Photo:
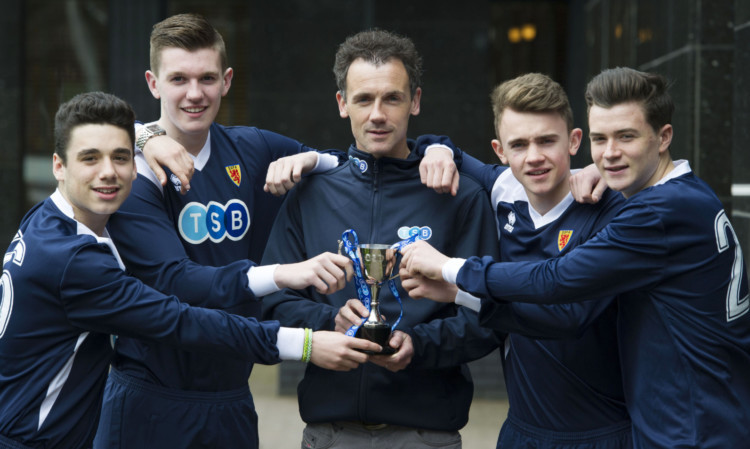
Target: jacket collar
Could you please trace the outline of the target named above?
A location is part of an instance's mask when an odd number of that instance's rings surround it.
[[[371,154],[357,149],[355,145],[350,146],[348,152],[349,160],[353,169],[366,177],[370,177],[375,172],[403,172],[410,171],[419,165],[421,161],[414,151],[415,143],[413,140],[407,140],[407,144],[410,150],[409,156],[405,159],[401,159],[386,157],[375,159]]]

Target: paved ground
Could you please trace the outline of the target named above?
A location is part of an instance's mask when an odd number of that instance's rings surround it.
[[[250,383],[259,417],[260,449],[295,449],[300,447],[302,429],[304,425],[299,416],[296,397],[277,395],[278,366],[269,366],[255,365]],[[461,431],[464,449],[494,449],[499,428],[507,413],[508,401],[494,400],[475,400],[472,405],[469,424]]]

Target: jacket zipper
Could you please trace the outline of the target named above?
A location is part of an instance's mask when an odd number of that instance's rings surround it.
[[[372,166],[371,199],[370,222],[370,230],[368,240],[364,242],[360,237],[360,244],[365,243],[380,243],[375,241],[377,232],[376,228],[380,221],[376,220],[380,197],[379,185],[380,169],[380,160],[374,160]],[[360,380],[359,408],[358,413],[363,421],[368,421],[367,406],[368,389],[367,385],[368,373],[370,369],[369,364],[364,364],[361,371]]]

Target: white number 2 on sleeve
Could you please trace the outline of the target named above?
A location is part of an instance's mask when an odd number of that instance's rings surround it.
[[[731,321],[743,315],[750,310],[750,297],[747,295],[740,299],[740,290],[742,279],[745,274],[743,271],[743,256],[739,242],[735,232],[724,210],[721,210],[717,215],[715,221],[715,232],[717,245],[719,254],[725,251],[729,248],[730,233],[735,243],[734,259],[732,267],[730,283],[727,293],[726,305],[727,315],[727,321]]]

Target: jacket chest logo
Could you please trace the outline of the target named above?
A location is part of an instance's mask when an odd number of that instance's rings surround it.
[[[572,230],[560,230],[558,236],[557,243],[559,252],[560,251],[561,251],[566,247],[569,242],[573,232]]]
[[[515,214],[512,210],[508,215],[508,223],[505,224],[504,228],[508,233],[513,232],[514,228],[514,225],[516,221],[516,216]]]
[[[170,174],[170,180],[174,187],[175,191],[180,192],[181,190],[181,182],[178,177],[174,174]]]
[[[359,169],[362,173],[365,173],[368,169],[368,165],[366,161],[358,159],[358,158],[351,156],[349,156],[349,158]]]
[[[403,226],[398,229],[397,234],[400,239],[405,240],[415,235],[418,235],[418,240],[429,240],[433,233],[432,229],[428,226]]]
[[[229,165],[225,167],[227,173],[232,182],[238,187],[240,186],[241,182],[241,170],[239,164]]]

